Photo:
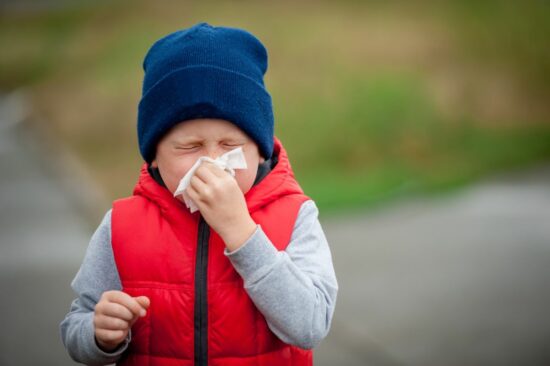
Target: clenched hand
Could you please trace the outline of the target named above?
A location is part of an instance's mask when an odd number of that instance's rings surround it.
[[[151,301],[145,296],[133,297],[121,291],[107,291],[102,294],[99,302],[96,304],[93,321],[95,330],[95,337],[98,344],[104,351],[113,351],[123,342],[132,326],[139,318],[145,316]]]
[[[221,236],[229,250],[232,251],[239,247],[252,235],[256,228],[256,224],[252,219],[248,211],[244,195],[237,182],[231,175],[214,164],[208,163],[203,163],[196,171],[191,180],[187,192],[190,198],[195,202],[206,222]]]

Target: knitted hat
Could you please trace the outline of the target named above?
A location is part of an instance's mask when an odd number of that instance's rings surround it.
[[[241,29],[224,27],[215,27],[205,23],[199,23],[190,28],[177,31],[162,38],[152,45],[144,59],[143,66],[145,73],[141,100],[138,109],[138,139],[141,153],[146,162],[150,162],[154,159],[158,142],[168,130],[181,121],[198,118],[216,118],[228,120],[240,128],[256,142],[262,155],[267,158],[271,157],[273,149],[273,115],[271,98],[264,85],[263,76],[267,69],[267,51],[260,41],[250,33]]]

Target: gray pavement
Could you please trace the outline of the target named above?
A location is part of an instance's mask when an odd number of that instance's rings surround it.
[[[0,290],[2,297],[0,304],[0,322],[2,326],[0,334],[0,366],[21,365],[73,365],[61,344],[58,328],[59,323],[68,309],[73,295],[69,286],[71,280],[78,268],[78,264],[82,259],[90,234],[90,228],[55,175],[49,160],[37,148],[41,143],[26,131],[19,98],[14,95],[0,102]]]
[[[550,318],[546,310],[550,308],[549,280],[550,274],[550,164],[481,183],[448,196],[397,203],[378,211],[322,220],[332,248],[340,289],[336,313],[331,333],[314,354],[317,365],[550,365]],[[0,106],[0,290],[3,296],[0,305],[0,365],[72,365],[60,342],[58,327],[73,297],[69,284],[78,268],[93,228],[93,222],[83,212],[77,198],[88,193],[88,188],[70,188],[52,162],[38,149],[39,141],[20,124],[9,122],[21,120],[21,116],[11,116]]]
[[[340,289],[336,313],[331,333],[318,350],[320,365],[550,365],[550,163],[484,181],[450,196],[399,203],[373,213],[322,221],[332,248]]]

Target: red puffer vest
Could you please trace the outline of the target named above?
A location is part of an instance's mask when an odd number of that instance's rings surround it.
[[[150,298],[151,304],[146,316],[135,323],[132,329],[132,341],[127,352],[118,363],[124,365],[187,366],[196,365],[223,366],[251,365],[313,365],[312,351],[285,344],[270,330],[264,317],[257,309],[243,287],[243,281],[223,252],[225,244],[197,213],[191,214],[184,204],[151,178],[144,163],[133,196],[114,202],[112,214],[112,244],[115,260],[124,291],[133,296],[145,295]],[[288,245],[300,206],[307,198],[295,180],[285,151],[280,142],[275,139],[275,152],[280,160],[274,169],[245,195],[249,211],[254,221],[260,225],[275,247],[282,252]]]

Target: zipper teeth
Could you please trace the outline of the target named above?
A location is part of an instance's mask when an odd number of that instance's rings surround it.
[[[194,327],[195,333],[195,364],[201,366],[206,366],[207,364],[207,287],[207,267],[208,251],[209,229],[208,225],[201,216],[199,221],[195,276],[195,323]]]

